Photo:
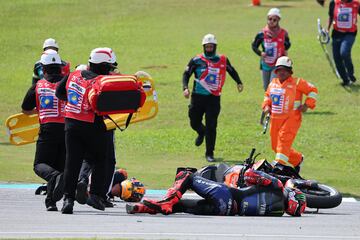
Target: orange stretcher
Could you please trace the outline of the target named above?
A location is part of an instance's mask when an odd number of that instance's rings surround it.
[[[18,113],[7,118],[5,125],[7,128],[10,143],[14,145],[22,145],[32,143],[36,141],[38,137],[39,125],[38,114],[27,115],[22,113]],[[143,106],[139,108],[137,112],[133,113],[133,114],[129,124],[147,120],[153,118],[157,115],[158,111],[158,102],[153,79],[149,76],[144,75],[142,76],[138,76],[138,80],[142,82],[146,95],[146,100]],[[116,124],[121,127],[125,125],[128,115],[127,113],[125,114],[113,114],[109,116],[116,122]],[[116,125],[109,119],[105,119],[104,121],[108,130],[116,128]]]

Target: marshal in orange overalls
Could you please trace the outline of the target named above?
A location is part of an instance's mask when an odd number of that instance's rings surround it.
[[[292,148],[292,144],[301,125],[302,115],[300,108],[302,105],[303,95],[307,95],[304,103],[311,109],[314,109],[316,104],[316,99],[318,91],[316,87],[303,79],[290,76],[282,84],[278,78],[274,78],[269,85],[265,95],[264,101],[262,105],[263,110],[270,110],[271,116],[270,132],[272,148],[276,154],[275,158],[275,162],[284,165],[292,167],[296,167],[302,162],[302,154]]]

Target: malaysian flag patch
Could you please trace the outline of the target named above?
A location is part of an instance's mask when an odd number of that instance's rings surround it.
[[[273,88],[275,89],[271,89],[270,95],[272,103],[272,112],[275,113],[280,114],[283,112],[284,100],[284,96],[285,90],[280,88]]]
[[[50,109],[54,107],[53,104],[54,106],[54,96],[41,96],[40,99],[40,108],[43,109]]]

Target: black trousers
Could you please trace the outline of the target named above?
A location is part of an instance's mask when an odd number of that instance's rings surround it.
[[[105,178],[105,186],[107,187],[106,192],[107,195],[104,197],[108,198],[109,196],[108,195],[111,191],[114,174],[116,164],[115,145],[114,136],[115,130],[109,130],[111,131],[107,131],[106,136],[107,145],[106,149],[106,158],[105,169],[106,173]]]
[[[216,140],[216,136],[217,120],[220,113],[221,106],[220,105],[220,96],[195,94],[193,93],[191,97],[191,102],[189,106],[189,112],[190,124],[193,130],[194,130],[200,135],[205,134],[206,148],[206,155],[213,156],[215,147]],[[205,116],[205,126],[202,122],[204,114]]]
[[[90,193],[100,196],[104,196],[106,192],[105,181],[105,169],[106,147],[106,132],[104,126],[98,124],[80,123],[78,122],[77,126],[67,127],[65,133],[66,151],[66,158],[64,176],[64,192],[65,198],[75,199],[75,193],[79,175],[81,166],[86,154],[88,154],[93,157],[92,182],[90,189]],[[67,119],[65,121],[67,125]],[[73,122],[75,120],[69,120]]]
[[[105,185],[103,186],[107,187],[106,191],[107,195],[111,190],[116,163],[115,149],[114,134],[115,130],[110,130],[106,132],[106,150],[105,169]],[[89,182],[89,177],[92,171],[92,169],[94,165],[94,160],[93,156],[90,155],[92,154],[86,154],[80,170],[79,181],[83,181],[87,183]],[[101,196],[106,199],[109,196]]]
[[[64,124],[58,123],[48,123],[40,126],[39,136],[36,145],[36,150],[33,169],[36,174],[40,177],[48,182],[54,177],[55,177],[60,173],[64,171],[65,157],[66,152],[65,147],[65,139]]]

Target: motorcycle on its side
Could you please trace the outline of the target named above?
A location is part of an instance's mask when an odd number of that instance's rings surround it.
[[[244,187],[244,174],[246,170],[250,168],[264,172],[279,179],[284,185],[288,181],[288,185],[290,184],[302,191],[306,195],[307,203],[307,207],[321,209],[334,208],[340,205],[342,201],[342,195],[333,187],[323,184],[322,184],[315,180],[308,180],[301,177],[293,168],[280,165],[281,166],[275,165],[275,168],[265,159],[255,162],[256,158],[259,154],[255,155],[255,149],[252,149],[249,157],[243,162],[245,163],[232,166],[222,163],[206,166],[198,170],[195,168],[178,168],[177,171],[186,170],[191,171],[195,174],[217,182],[223,182],[229,186],[236,187]]]

